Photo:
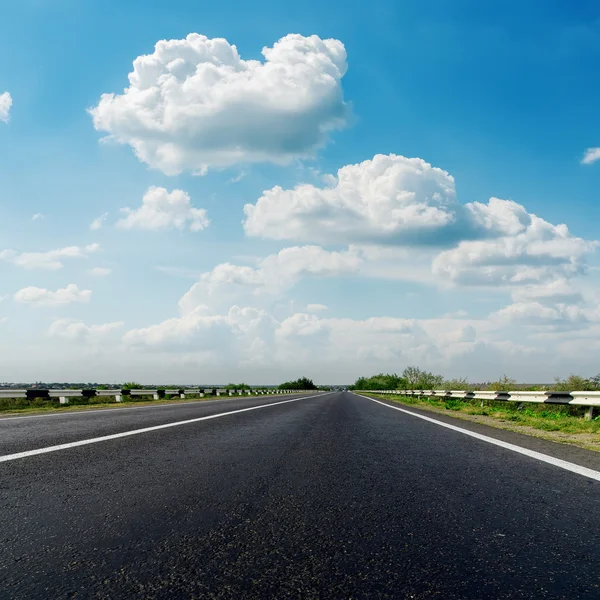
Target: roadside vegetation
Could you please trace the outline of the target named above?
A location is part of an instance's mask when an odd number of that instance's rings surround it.
[[[420,398],[398,394],[385,395],[369,394],[382,399],[453,415],[461,418],[511,430],[519,430],[529,434],[556,432],[564,437],[554,436],[550,439],[574,443],[600,451],[600,414],[590,421],[584,419],[588,407],[568,405],[532,404],[507,401],[490,401],[437,398]],[[538,391],[600,391],[600,375],[588,378],[577,375],[571,375],[565,379],[556,378],[554,384],[520,384],[505,375],[494,381],[474,384],[463,378],[450,380],[415,367],[409,367],[400,374],[382,374],[359,378],[350,389],[367,391],[374,390],[452,390],[463,391],[484,390],[507,391],[523,390]]]
[[[302,377],[294,381],[285,382],[279,385],[277,389],[288,390],[318,390],[317,386],[314,384],[312,380],[305,377]]]

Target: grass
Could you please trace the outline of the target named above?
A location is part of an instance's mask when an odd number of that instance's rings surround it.
[[[523,404],[520,411],[518,402],[500,401],[486,401],[482,407],[480,400],[469,400],[434,398],[420,398],[397,395],[380,395],[367,393],[371,396],[437,412],[452,412],[455,416],[497,427],[534,435],[555,441],[577,444],[590,449],[600,450],[600,415],[589,421],[584,418],[587,407],[564,405],[532,404]]]

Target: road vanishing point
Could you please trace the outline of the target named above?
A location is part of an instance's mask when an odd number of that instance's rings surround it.
[[[138,407],[0,418],[0,598],[5,599],[316,599],[349,600],[378,599],[600,599],[600,455],[586,450],[471,423],[345,392],[310,395],[241,398]]]

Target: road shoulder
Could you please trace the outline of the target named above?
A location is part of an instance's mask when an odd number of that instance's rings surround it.
[[[502,423],[483,423],[470,417],[479,417],[462,413],[458,414],[432,407],[423,408],[378,396],[372,395],[374,399],[393,407],[399,407],[406,411],[436,419],[442,422],[456,426],[509,443],[513,444],[596,470],[600,470],[600,452],[596,451],[562,440],[558,441],[544,434],[556,432],[548,432],[538,431],[533,435],[519,427]],[[360,393],[355,395],[370,398],[367,394]]]

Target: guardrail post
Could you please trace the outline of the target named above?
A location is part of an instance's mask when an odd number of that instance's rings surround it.
[[[119,394],[115,394],[115,401],[118,402],[122,402],[122,396],[119,392]]]
[[[59,397],[59,403],[64,405],[69,403],[69,401],[68,397],[67,397],[61,396],[63,397]]]
[[[589,407],[586,413],[585,420],[589,421],[593,420],[594,416],[594,406],[589,406]]]

